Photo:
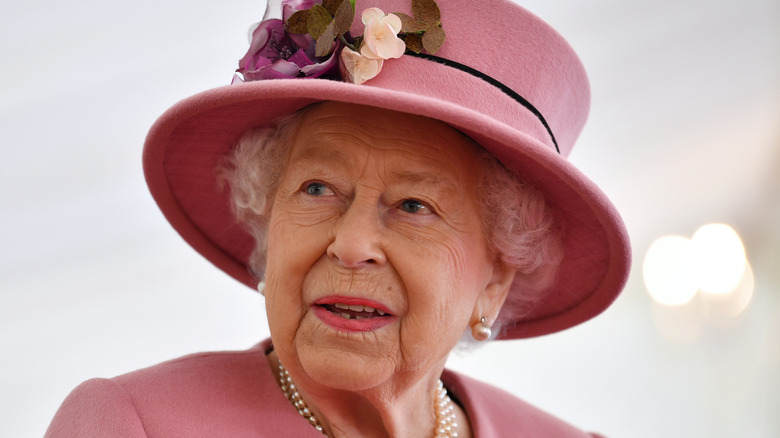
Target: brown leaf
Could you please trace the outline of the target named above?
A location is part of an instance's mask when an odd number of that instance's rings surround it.
[[[416,19],[406,14],[398,12],[393,13],[398,16],[401,20],[402,26],[401,33],[414,33],[424,31],[429,27],[425,24]]]
[[[334,15],[334,23],[337,36],[341,35],[349,31],[352,25],[354,15],[354,11],[349,1],[350,0],[343,0]]]
[[[333,19],[329,12],[324,7],[315,4],[309,11],[307,19],[307,26],[308,32],[314,40],[318,40]]]
[[[422,44],[424,48],[428,53],[433,54],[437,52],[440,49],[446,38],[444,30],[440,27],[436,27],[425,32],[422,36]]]
[[[435,0],[412,0],[412,12],[415,18],[420,21],[429,25],[434,25],[439,23],[441,16],[439,8]]]
[[[329,55],[333,46],[334,39],[338,36],[333,22],[331,22],[322,33],[318,39],[315,48],[315,56],[319,57],[323,57]]]
[[[322,7],[323,7],[332,15],[330,16],[335,16],[338,9],[341,3],[342,3],[349,0],[323,0],[322,3]]]
[[[416,53],[420,53],[423,49],[422,38],[420,34],[416,33],[411,33],[405,35],[404,39],[407,49]]]
[[[296,12],[288,19],[286,23],[287,31],[294,34],[304,34],[308,33],[307,23],[309,12],[308,10],[301,10]]]

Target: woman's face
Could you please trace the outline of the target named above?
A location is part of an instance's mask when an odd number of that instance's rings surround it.
[[[449,353],[469,325],[483,315],[495,317],[514,274],[511,270],[495,265],[487,250],[475,189],[481,170],[476,145],[443,122],[357,105],[326,103],[307,109],[299,131],[291,136],[291,151],[274,201],[270,223],[265,295],[270,328],[276,351],[292,373],[331,387],[352,390],[370,388],[393,379],[418,379],[427,373],[439,372]]]

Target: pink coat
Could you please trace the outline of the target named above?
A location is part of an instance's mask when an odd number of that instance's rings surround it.
[[[163,437],[167,438],[270,437],[323,438],[321,434],[309,425],[297,412],[279,389],[265,356],[271,344],[269,339],[246,351],[205,353],[187,356],[111,379],[92,379],[78,386],[63,402],[47,431],[45,438]],[[538,409],[499,389],[450,371],[445,371],[442,378],[451,396],[463,406],[471,422],[475,438],[513,437],[594,437]]]

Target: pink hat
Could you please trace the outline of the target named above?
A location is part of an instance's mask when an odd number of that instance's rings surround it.
[[[328,67],[338,57],[286,59],[271,65],[266,57],[249,54],[241,62],[241,72],[246,80],[197,94],[174,105],[157,120],[146,138],[143,161],[146,178],[152,195],[171,224],[190,245],[219,268],[253,289],[258,281],[245,266],[255,242],[232,215],[227,191],[218,191],[214,172],[218,162],[247,130],[265,126],[312,103],[325,100],[369,105],[438,119],[458,129],[496,156],[507,168],[542,191],[563,227],[564,256],[555,280],[537,302],[531,314],[502,331],[502,339],[531,337],[559,331],[589,319],[606,309],[623,289],[630,268],[630,248],[626,230],[615,208],[597,186],[566,160],[589,113],[589,86],[583,66],[566,41],[542,20],[510,1],[443,0],[439,2],[440,19],[447,38],[435,54],[408,54],[384,61],[379,74],[359,86],[346,80],[332,80],[339,72]],[[348,36],[363,35],[360,12],[375,6],[386,12],[402,12],[420,19],[421,10],[412,11],[412,0],[357,0],[355,18]],[[263,45],[257,35],[270,31],[263,27],[255,33],[252,51]],[[251,80],[309,74],[310,78]],[[299,6],[313,0],[286,0]],[[338,38],[334,50],[342,50]]]

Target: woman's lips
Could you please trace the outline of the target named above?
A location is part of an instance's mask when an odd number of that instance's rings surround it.
[[[323,322],[339,331],[346,332],[360,332],[376,330],[393,322],[397,319],[384,305],[375,301],[356,297],[334,296],[329,296],[318,299],[312,308],[314,314]]]

